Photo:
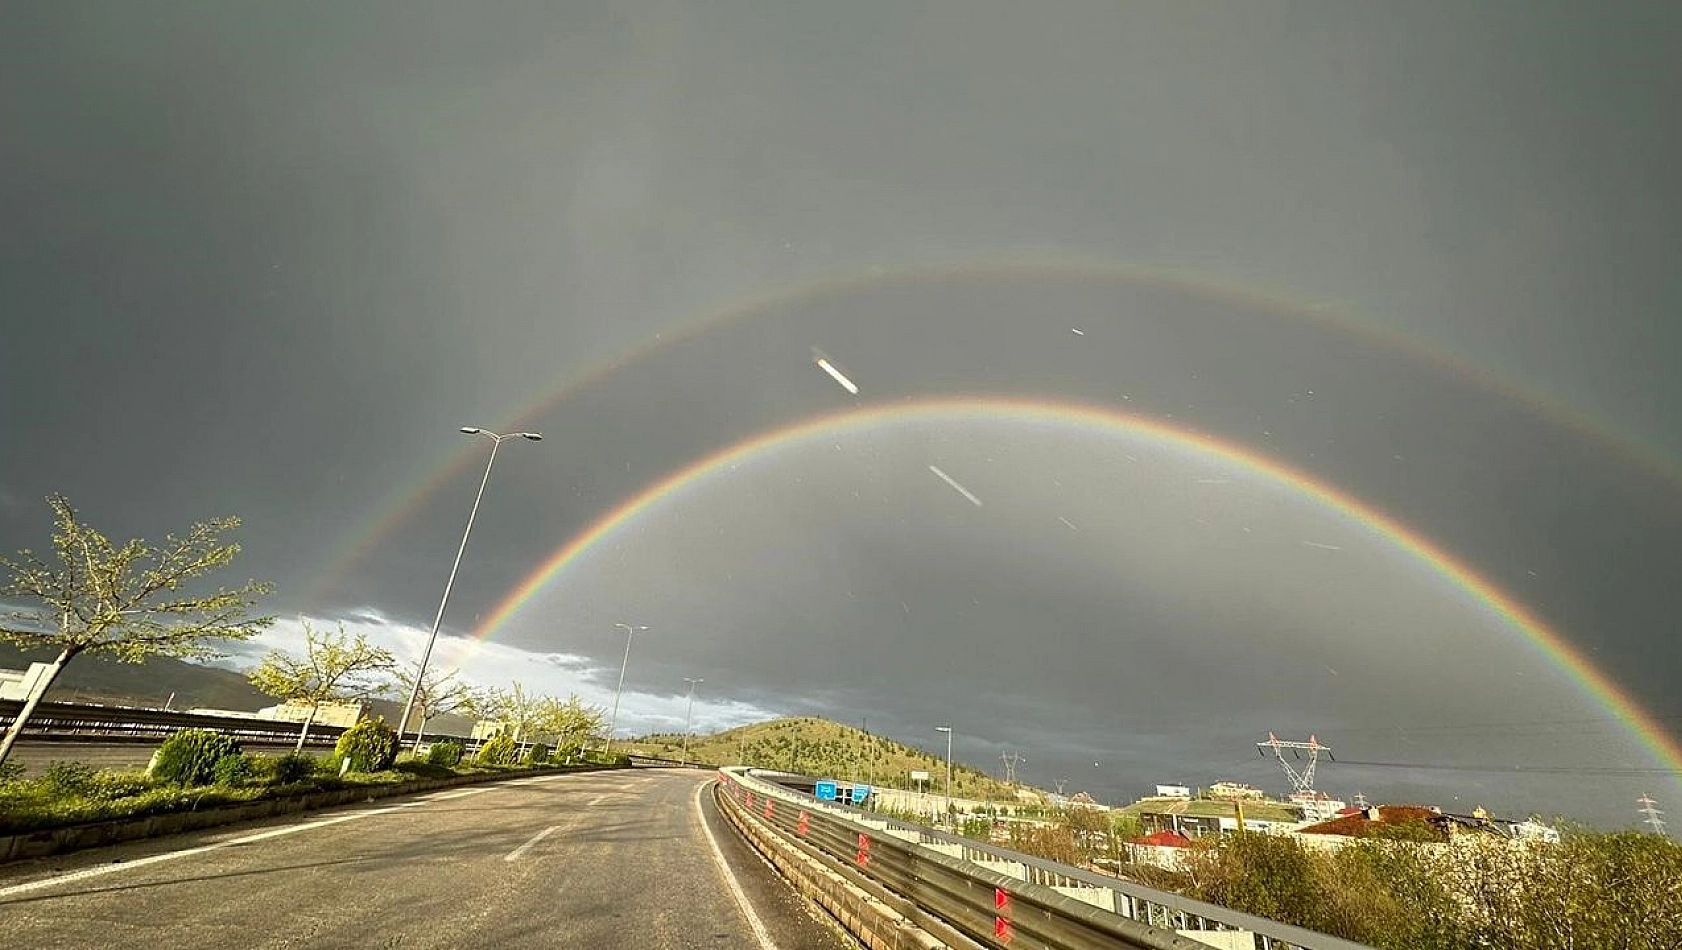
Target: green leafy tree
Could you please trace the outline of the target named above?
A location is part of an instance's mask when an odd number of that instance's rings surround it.
[[[393,668],[394,660],[390,651],[368,644],[363,633],[350,638],[341,625],[336,633],[319,633],[306,623],[304,653],[300,656],[277,650],[271,651],[249,675],[250,682],[261,691],[286,701],[307,704],[309,709],[294,751],[301,751],[309,730],[321,705],[330,701],[368,696],[378,691],[381,684],[377,677]]]
[[[253,580],[237,588],[198,589],[197,580],[231,564],[241,547],[222,538],[242,523],[235,517],[195,523],[183,538],[169,535],[160,547],[135,538],[118,545],[85,523],[66,499],[56,494],[47,500],[56,518],[52,537],[55,564],[46,562],[27,549],[0,560],[6,576],[0,584],[0,598],[30,602],[29,607],[0,616],[0,639],[26,649],[46,648],[58,651],[0,743],[0,764],[5,761],[46,692],[71,660],[84,653],[107,653],[124,662],[138,663],[155,654],[183,658],[214,656],[216,640],[247,640],[273,620],[249,615],[259,597],[272,589]]]
[[[552,701],[549,697],[527,693],[521,683],[514,681],[508,689],[490,689],[476,696],[465,708],[479,718],[500,723],[514,745],[518,745],[530,731],[544,723],[546,705]]]
[[[601,734],[605,726],[606,716],[602,709],[586,704],[575,693],[563,701],[547,697],[540,702],[534,732],[553,738],[557,758],[565,761],[579,754],[589,741]]]

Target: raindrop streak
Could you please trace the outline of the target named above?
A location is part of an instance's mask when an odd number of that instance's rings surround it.
[[[948,475],[937,466],[930,464],[928,469],[971,502],[978,507],[982,506],[982,501],[976,496]]]
[[[852,395],[857,395],[860,388],[830,362],[826,354],[814,347],[813,356],[815,364],[823,370]]]
[[[1302,543],[1308,546],[1320,549],[1332,551],[1341,551],[1341,547],[1329,544],[1308,540],[1304,540]]]

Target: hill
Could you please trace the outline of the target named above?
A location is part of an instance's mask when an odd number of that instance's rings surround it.
[[[254,711],[276,701],[252,687],[243,673],[156,655],[139,664],[123,663],[109,657],[94,654],[80,656],[70,663],[46,695],[48,701],[102,703],[163,707],[173,693],[172,709],[200,707]],[[0,644],[0,668],[24,669],[32,662],[49,662],[52,658],[51,651],[25,651],[8,644]]]
[[[934,792],[943,790],[945,769],[944,744],[939,752],[926,751],[865,731],[818,717],[774,719],[713,734],[690,737],[689,760],[711,765],[743,765],[901,788],[907,787],[911,770],[928,771]],[[1010,786],[954,759],[953,766],[953,796],[978,799],[1014,797]],[[684,738],[678,734],[655,734],[617,746],[643,754],[678,758]]]

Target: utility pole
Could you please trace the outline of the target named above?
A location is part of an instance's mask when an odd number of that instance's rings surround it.
[[[1662,836],[1666,835],[1665,824],[1661,816],[1664,813],[1656,808],[1656,802],[1645,792],[1636,802],[1642,806],[1640,810],[1644,816],[1644,822],[1651,827],[1653,833]]]

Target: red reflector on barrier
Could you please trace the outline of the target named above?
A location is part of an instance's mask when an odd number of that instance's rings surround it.
[[[764,817],[770,820],[773,816],[773,803],[771,799],[767,798],[765,801],[764,810]]]
[[[1005,918],[999,917],[995,919],[995,938],[1001,942],[1008,944],[1014,937],[1013,927],[1011,921]]]
[[[1002,888],[995,888],[995,910],[1001,914],[1008,914],[1010,907],[1010,894]]]
[[[807,836],[809,828],[809,816],[807,812],[801,810],[799,818],[797,829],[800,836]]]
[[[867,834],[861,833],[858,836],[858,849],[856,857],[856,863],[862,866],[869,864],[871,840]]]

